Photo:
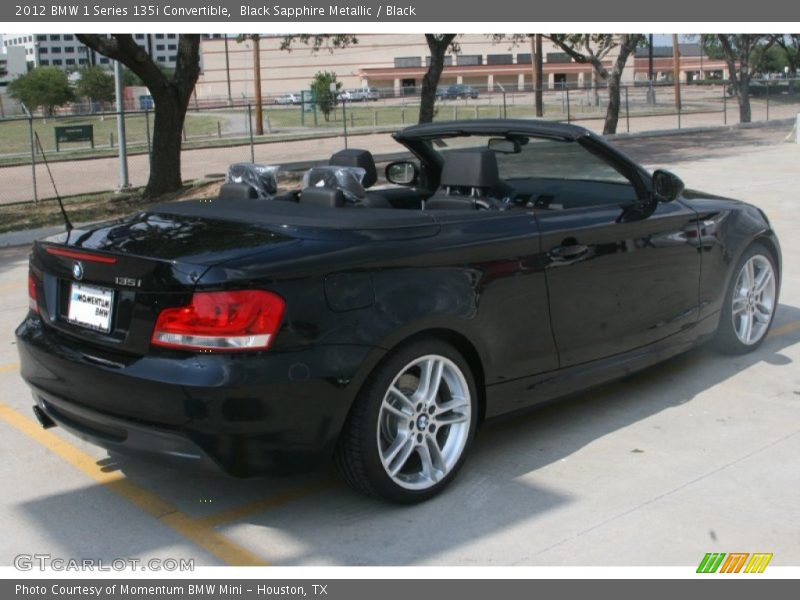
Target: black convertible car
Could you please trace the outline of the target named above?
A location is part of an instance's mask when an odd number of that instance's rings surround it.
[[[45,428],[56,424],[111,451],[149,454],[164,462],[210,464],[239,476],[278,471],[296,471],[333,455],[345,479],[359,491],[404,503],[430,499],[454,478],[481,421],[539,404],[638,370],[712,339],[726,352],[752,351],[764,340],[777,307],[781,257],[778,241],[764,212],[749,204],[688,190],[668,171],[647,172],[599,137],[579,127],[538,121],[483,120],[415,125],[393,135],[414,157],[385,167],[387,184],[378,186],[374,160],[368,151],[348,149],[333,155],[328,166],[310,169],[298,191],[279,190],[274,169],[234,164],[218,198],[159,204],[127,218],[65,233],[35,244],[30,260],[30,312],[16,331],[23,377],[33,390],[36,414]]]

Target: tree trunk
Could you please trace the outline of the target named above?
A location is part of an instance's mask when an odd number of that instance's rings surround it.
[[[737,58],[737,51],[732,42],[726,34],[719,34],[718,36],[728,68],[730,82],[736,96],[739,105],[740,123],[751,123],[751,110],[749,94],[750,73],[749,62],[750,48],[746,36],[741,36],[739,42],[746,47],[738,49],[739,54]]]
[[[619,49],[619,54],[608,77],[608,85],[609,101],[604,126],[603,135],[616,133],[621,103],[620,94],[621,86],[620,84],[625,65],[629,56],[637,46],[640,36],[639,34],[624,34]]]
[[[608,83],[609,101],[603,131],[604,135],[616,133],[620,109],[620,81],[618,77],[614,78],[613,74]]]
[[[740,76],[738,80],[737,94],[737,98],[739,105],[740,123],[750,123],[752,119],[751,107],[749,90],[750,78],[749,76]]]
[[[182,187],[181,170],[181,159],[182,133],[188,102],[181,102],[177,92],[171,89],[167,89],[162,93],[153,96],[154,102],[154,121],[152,147],[150,159],[150,175],[143,195],[149,197],[155,197],[164,193],[178,190]]]
[[[422,81],[422,85],[420,101],[419,123],[429,123],[433,121],[434,115],[434,109],[436,98],[436,91],[444,66],[444,59],[448,48],[455,37],[455,34],[438,35],[432,34],[425,34],[426,39],[431,55],[431,59],[429,67]]]
[[[200,36],[196,34],[179,34],[178,49],[174,73],[169,78],[163,73],[151,55],[138,45],[131,34],[115,34],[110,37],[93,34],[76,34],[79,41],[98,52],[125,65],[141,79],[151,93],[154,103],[154,129],[149,178],[143,194],[147,197],[155,197],[181,189],[181,141],[186,113],[193,89],[199,75],[199,52]]]

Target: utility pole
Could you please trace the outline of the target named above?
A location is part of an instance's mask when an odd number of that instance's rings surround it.
[[[681,100],[680,77],[680,52],[678,44],[678,34],[672,34],[673,48],[673,75],[675,90],[675,103],[676,109],[680,110],[682,105]]]
[[[233,102],[232,100],[231,87],[230,70],[229,55],[228,34],[224,34],[225,63],[226,67],[227,93],[227,102],[228,106],[232,106]]]
[[[535,44],[535,34],[532,34],[529,36],[530,40],[531,64],[531,87],[534,94],[534,98],[536,95],[537,87],[536,83],[538,78],[537,69],[536,51]]]
[[[264,132],[263,123],[262,90],[261,85],[260,34],[252,34],[253,48],[254,74],[256,122],[256,134],[262,136]]]
[[[648,40],[648,84],[647,101],[649,105],[655,105],[654,78],[653,51],[653,34],[651,33]]]
[[[115,60],[114,65],[115,93],[116,97],[118,146],[119,166],[119,191],[130,188],[127,159],[127,147],[124,111],[124,102],[121,67],[120,62]]]
[[[542,117],[544,112],[543,107],[543,65],[542,42],[542,34],[535,34],[535,46],[536,80],[536,92],[535,96],[536,108],[536,113],[537,117]]]

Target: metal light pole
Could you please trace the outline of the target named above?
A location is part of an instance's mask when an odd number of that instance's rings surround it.
[[[346,112],[346,99],[343,95],[342,100],[342,113],[343,121],[344,143],[345,149],[349,148],[348,147],[347,121]],[[331,102],[334,106],[336,97],[337,86],[336,82],[331,82],[329,86],[329,92],[331,96]]]
[[[121,65],[118,61],[114,61],[114,69],[115,89],[117,112],[117,130],[119,143],[118,145],[119,167],[119,189],[122,190],[130,187],[127,159],[127,149],[124,110],[124,102],[122,80]]]
[[[20,104],[28,118],[29,124],[30,145],[31,155],[32,177],[34,203],[38,205],[38,198],[36,174],[36,152],[33,123],[33,116],[24,103]]]

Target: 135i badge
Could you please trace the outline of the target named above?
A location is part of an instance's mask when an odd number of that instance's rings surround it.
[[[135,287],[141,287],[141,280],[139,279],[124,277],[115,277],[115,284],[120,286]]]

